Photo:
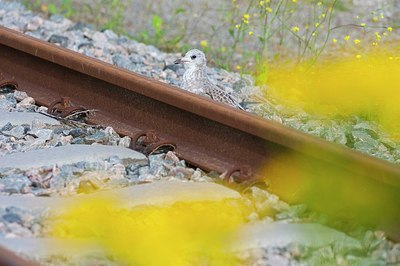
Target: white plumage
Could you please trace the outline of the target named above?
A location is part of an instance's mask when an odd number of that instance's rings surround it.
[[[186,53],[184,57],[175,61],[176,64],[182,64],[185,66],[186,70],[183,76],[181,88],[200,95],[207,96],[216,101],[221,102],[240,109],[244,110],[237,100],[231,94],[227,92],[222,88],[217,86],[211,82],[207,75],[206,70],[206,59],[205,54],[201,51],[197,49],[192,49]]]

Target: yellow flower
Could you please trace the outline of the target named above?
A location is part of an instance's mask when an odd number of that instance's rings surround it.
[[[322,5],[322,2],[318,2],[317,5],[320,6]]]
[[[347,34],[344,38],[345,41],[348,41],[350,38],[349,34],[348,36]]]
[[[200,42],[200,46],[203,47],[207,47],[208,45],[208,44],[207,40],[201,40]]]
[[[373,42],[372,44],[373,46],[377,46],[379,44],[377,42]]]
[[[385,18],[383,13],[381,13],[380,16],[381,19],[384,19]]]
[[[240,28],[240,24],[236,24],[235,27],[235,28],[239,29]]]
[[[273,10],[269,7],[267,7],[266,10],[268,13],[272,13]]]
[[[335,38],[333,38],[332,41],[333,43],[337,43],[337,39]]]
[[[299,27],[295,26],[290,29],[294,32],[299,32]]]
[[[376,16],[375,15],[372,19],[373,22],[378,22],[379,20],[380,19]]]
[[[314,32],[311,34],[313,38],[314,37],[316,36],[316,32]]]
[[[293,3],[297,3],[297,0],[292,0]]]
[[[236,65],[236,69],[239,70],[241,69],[241,66],[240,65]]]
[[[392,32],[393,28],[392,27],[388,27],[387,30],[388,32]]]
[[[260,6],[264,6],[264,1],[260,1],[259,4]]]
[[[250,31],[248,32],[249,36],[253,35],[253,31]]]
[[[360,43],[361,41],[359,39],[355,39],[354,41],[354,45],[355,43],[356,45]]]
[[[247,20],[251,17],[250,16],[248,13],[245,13],[243,16],[244,19]]]
[[[243,22],[244,24],[248,24],[249,22],[249,21],[244,19]]]
[[[48,6],[44,4],[41,4],[40,7],[41,11],[45,13],[48,11]]]
[[[317,27],[321,24],[318,22],[317,22],[315,23],[315,27]]]
[[[365,27],[366,25],[366,23],[361,23],[360,25],[361,27]]]
[[[361,59],[359,58],[363,57],[359,54],[357,54],[356,57],[357,59]]]

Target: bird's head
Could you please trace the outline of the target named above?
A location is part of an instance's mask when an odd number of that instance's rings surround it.
[[[206,66],[206,59],[205,54],[201,51],[197,49],[192,49],[187,52],[184,57],[175,61],[175,64],[182,64],[186,67],[188,68],[195,67],[202,67]]]

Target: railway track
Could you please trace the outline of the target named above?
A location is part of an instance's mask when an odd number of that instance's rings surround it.
[[[3,82],[27,92],[40,105],[46,106],[54,114],[67,116],[74,112],[97,111],[86,119],[88,123],[111,126],[120,134],[132,138],[132,148],[148,154],[160,148],[170,149],[187,162],[206,171],[214,171],[225,174],[227,180],[247,185],[259,179],[268,183],[268,189],[290,203],[306,203],[313,209],[325,212],[340,219],[351,220],[357,219],[368,225],[374,225],[385,230],[392,239],[400,239],[400,211],[396,203],[400,201],[400,167],[346,148],[299,132],[256,116],[204,98],[85,56],[27,36],[0,26],[0,76]]]

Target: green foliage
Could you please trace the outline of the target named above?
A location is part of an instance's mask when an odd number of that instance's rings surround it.
[[[61,0],[61,2],[57,4],[53,3],[49,3],[48,6],[48,11],[50,15],[59,14],[63,15],[68,18],[72,16],[75,12],[74,8],[73,7],[72,0]]]
[[[181,48],[182,50],[182,45],[181,41],[185,36],[185,25],[181,33],[174,36],[168,36],[166,33],[169,31],[170,27],[159,15],[153,15],[151,21],[151,30],[144,30],[137,35],[132,37],[144,43],[156,45],[158,47],[167,51],[172,51]],[[186,12],[186,9],[182,8],[177,8],[174,14],[170,20],[173,20],[175,16]],[[188,46],[184,45],[185,48],[187,49]]]
[[[163,19],[160,17],[156,15],[154,15],[151,22],[154,32],[156,38],[162,38],[165,34],[165,29],[163,29]]]
[[[368,25],[369,14],[348,26],[353,32],[357,30],[356,25],[365,24],[359,30],[359,36],[353,36],[344,42],[343,37],[349,34],[335,35],[336,39],[332,37],[333,31],[337,32],[346,29],[346,25],[336,25],[332,21],[335,16],[341,12],[351,10],[352,3],[344,0],[304,0],[300,1],[288,0],[265,1],[255,0],[242,1],[234,0],[219,2],[213,10],[207,0],[196,4],[191,1],[183,1],[178,5],[174,2],[167,4],[168,8],[173,7],[165,16],[162,8],[166,5],[165,1],[160,1],[155,7],[153,3],[143,4],[145,11],[137,14],[137,19],[141,28],[131,32],[132,37],[141,42],[153,45],[166,51],[183,52],[196,46],[206,51],[209,58],[213,58],[209,63],[228,69],[235,69],[244,72],[254,72],[262,62],[291,61],[298,63],[306,61],[315,62],[327,51],[327,47],[338,50],[346,46],[353,48],[362,47],[353,45],[356,38],[360,39],[357,44],[369,43],[377,46],[380,39],[385,39],[391,31],[396,29],[396,25],[376,25]],[[129,21],[125,21],[127,7],[135,2],[124,0],[59,0],[55,1],[45,0],[22,0],[28,8],[42,11],[48,15],[61,14],[73,20],[94,24],[98,29],[111,29],[116,32],[126,34]],[[216,18],[207,30],[203,25],[204,17],[211,13]],[[369,32],[378,32],[376,42],[361,39]],[[383,11],[377,8],[375,14],[380,23],[380,15]],[[384,32],[390,26],[390,31]]]
[[[78,2],[71,0],[60,0],[56,1],[42,0],[37,0],[31,1],[27,0],[23,0],[23,4],[28,8],[36,11],[40,11],[48,15],[62,15],[76,21],[83,21],[94,24],[96,26],[101,29],[110,29],[118,33],[124,33],[124,23],[125,15],[124,13],[127,5],[126,1],[116,0],[86,0]]]

